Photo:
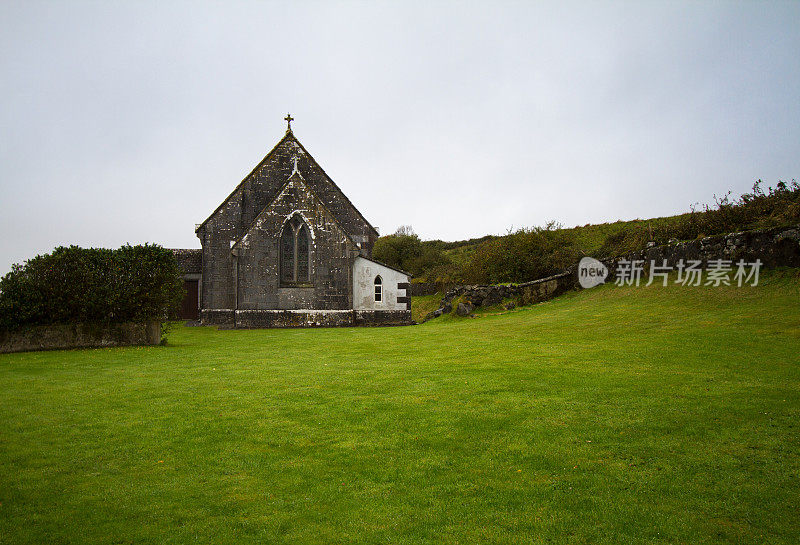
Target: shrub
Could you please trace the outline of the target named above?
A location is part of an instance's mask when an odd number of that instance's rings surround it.
[[[406,270],[410,262],[421,255],[421,242],[419,238],[416,234],[402,234],[396,233],[391,235],[380,237],[376,242],[373,249],[373,257],[378,260],[390,266]]]
[[[542,228],[522,229],[503,237],[487,241],[478,246],[466,266],[465,275],[469,282],[486,283],[524,282],[558,273],[571,266],[577,261],[581,253],[575,241],[574,232],[562,229],[552,222]]]
[[[81,322],[116,322],[157,320],[161,321],[175,316],[183,296],[183,290],[179,269],[172,252],[157,245],[126,245],[116,250],[104,249],[85,249],[74,246],[56,248],[52,253],[37,256],[22,265],[16,264],[0,281],[0,329],[13,329],[27,325]]]
[[[789,184],[779,181],[774,188],[770,187],[765,193],[761,188],[761,180],[757,180],[750,193],[745,193],[737,199],[732,199],[730,192],[720,198],[715,196],[715,204],[711,206],[706,205],[699,211],[693,207],[690,213],[675,217],[643,222],[633,222],[625,228],[608,236],[598,252],[602,257],[612,257],[626,254],[644,248],[648,242],[652,241],[659,245],[666,244],[671,240],[690,240],[702,237],[752,229],[786,226],[800,223],[800,185],[794,180]]]

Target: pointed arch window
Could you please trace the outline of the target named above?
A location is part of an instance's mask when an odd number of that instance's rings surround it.
[[[382,278],[378,274],[374,281],[374,298],[375,302],[382,302]]]
[[[309,229],[299,216],[295,215],[284,225],[280,239],[280,278],[281,284],[286,285],[306,284],[310,282],[310,250]]]

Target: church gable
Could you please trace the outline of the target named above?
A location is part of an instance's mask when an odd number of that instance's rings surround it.
[[[337,185],[328,176],[289,130],[283,138],[220,205],[198,228],[198,236],[202,239],[206,232],[223,230],[234,239],[241,237],[260,212],[273,200],[295,168],[295,163],[304,176],[307,184],[319,197],[349,236],[362,243],[369,250],[379,234],[352,204]]]
[[[349,284],[352,259],[360,253],[358,247],[299,173],[295,171],[268,206],[258,215],[244,235],[234,243],[231,251],[237,260],[238,294],[238,309],[310,309],[315,308],[346,309],[351,307]]]
[[[289,178],[272,201],[261,211],[241,237],[233,243],[232,249],[247,249],[255,238],[262,235],[277,235],[275,228],[282,229],[284,221],[289,220],[292,215],[298,215],[311,229],[311,238],[315,239],[318,232],[325,231],[342,243],[347,243],[358,252],[355,242],[339,224],[336,218],[327,208],[322,201],[306,183],[304,178],[297,170]]]
[[[289,128],[281,140],[203,223],[197,227],[196,232],[203,249],[203,278],[201,299],[204,308],[234,308],[237,302],[238,294],[235,279],[235,264],[231,258],[230,250],[233,243],[242,238],[261,212],[275,199],[295,170],[302,172],[306,186],[316,194],[340,227],[350,238],[360,243],[364,252],[369,256],[378,234],[297,140]]]

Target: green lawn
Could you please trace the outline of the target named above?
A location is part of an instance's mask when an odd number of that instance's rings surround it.
[[[796,270],[770,274],[758,288],[599,288],[502,314],[462,319],[438,319],[411,328],[221,331],[208,328],[179,328],[171,333],[169,346],[0,355],[0,543],[693,543],[799,543],[800,539],[800,279]]]

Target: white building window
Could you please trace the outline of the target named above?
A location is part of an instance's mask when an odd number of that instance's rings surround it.
[[[374,283],[375,302],[382,302],[382,280],[380,276],[376,276]]]

